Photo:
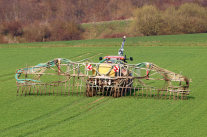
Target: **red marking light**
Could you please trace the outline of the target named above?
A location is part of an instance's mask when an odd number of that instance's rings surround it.
[[[120,71],[119,70],[119,66],[114,66],[113,70],[116,72]]]
[[[92,69],[92,65],[87,65],[86,68],[87,66],[87,70],[91,71]]]
[[[124,57],[122,56],[105,56],[104,59],[113,59],[120,60],[124,60]]]

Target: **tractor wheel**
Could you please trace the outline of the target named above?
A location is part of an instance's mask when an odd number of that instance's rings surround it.
[[[91,92],[87,92],[86,96],[88,97],[92,97],[96,95]]]
[[[95,92],[97,91],[93,90],[92,86],[91,88],[89,84],[87,84],[86,89],[87,87],[86,91],[86,95],[87,97],[91,97],[95,96]]]
[[[113,96],[114,98],[121,97],[121,91],[117,89],[117,90],[114,91]]]

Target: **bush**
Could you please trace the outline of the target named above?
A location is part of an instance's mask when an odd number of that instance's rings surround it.
[[[146,5],[148,6],[143,6],[142,8],[138,8],[134,13],[134,21],[133,21],[131,29],[136,32],[141,33],[148,36],[149,35],[155,35],[159,34],[162,23],[162,18],[161,20],[160,12],[156,7],[151,5]]]
[[[30,25],[29,25],[24,28],[24,39],[25,37],[26,41],[31,42],[42,42],[50,40],[51,34],[51,29],[48,24],[45,24],[35,23]]]
[[[5,40],[4,36],[0,34],[0,43],[7,43],[9,42]]]
[[[181,5],[179,9],[178,10],[178,20],[180,28],[180,30],[184,33],[191,33],[202,32],[206,32],[207,30],[207,12],[205,8],[200,6],[197,4],[190,3],[186,3],[186,4]]]
[[[23,29],[22,24],[18,21],[13,21],[11,22],[6,22],[2,23],[1,30],[1,34],[6,35],[10,34],[11,35],[14,37],[18,36],[22,36],[23,34]]]
[[[51,40],[55,41],[62,40],[78,40],[82,38],[83,29],[77,24],[73,22],[56,22],[53,24],[51,24],[52,28],[52,33]]]
[[[24,37],[26,41],[31,42],[37,42],[52,41],[69,40],[74,40],[81,39],[83,30],[80,26],[74,23],[70,22],[63,22],[57,21],[50,24],[49,23],[45,23],[43,24],[38,22],[28,25],[24,27],[24,33],[23,37]]]
[[[189,3],[187,3],[182,5],[177,9],[174,7],[170,7],[164,11],[161,11],[157,9],[153,6],[145,6],[141,8],[138,8],[134,13],[134,20],[132,24],[131,25],[131,32],[135,33],[136,35],[140,34],[147,35],[168,34],[189,33],[200,33],[207,32],[207,9],[197,4]]]
[[[169,7],[169,8],[164,11],[163,11],[162,15],[163,21],[161,34],[175,34],[180,33],[182,32],[178,21],[178,14],[176,9],[174,8],[176,7]]]

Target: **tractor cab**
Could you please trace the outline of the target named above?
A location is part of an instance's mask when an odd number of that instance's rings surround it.
[[[118,52],[118,56],[105,56],[104,58],[100,57],[99,56],[100,63],[111,63],[115,64],[120,63],[127,63],[126,59],[127,60],[133,61],[133,59],[131,56],[128,60],[126,57],[126,54],[124,57],[124,44],[126,39],[126,35],[125,37],[124,35],[123,40],[121,47]]]
[[[132,57],[128,58],[122,54],[124,54],[123,50],[124,52],[124,45],[126,37],[124,35],[123,40],[121,47],[118,52],[118,55],[112,56],[99,57],[100,62],[98,63],[100,63],[98,67],[97,68],[93,68],[93,75],[95,76],[97,75],[96,71],[97,73],[98,71],[98,75],[101,75],[113,77],[117,76],[118,74],[121,75],[122,73],[119,68],[120,68],[120,64],[124,64],[127,63],[127,59],[128,60],[132,61],[133,59]],[[123,71],[125,70],[122,66],[121,70]]]

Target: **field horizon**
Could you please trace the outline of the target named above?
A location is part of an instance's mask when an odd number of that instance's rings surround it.
[[[126,42],[126,46],[207,46],[207,41],[206,36],[207,38],[207,33],[199,33],[197,34],[189,34],[169,35],[149,36],[131,37],[127,37]],[[122,41],[122,37],[118,38],[96,39],[81,40],[61,41],[42,42],[24,43],[16,43],[4,44],[0,44],[0,48],[18,48],[25,47],[23,48],[30,47],[37,47],[35,48],[42,47],[76,47],[85,46],[89,47],[110,46],[120,46]]]

